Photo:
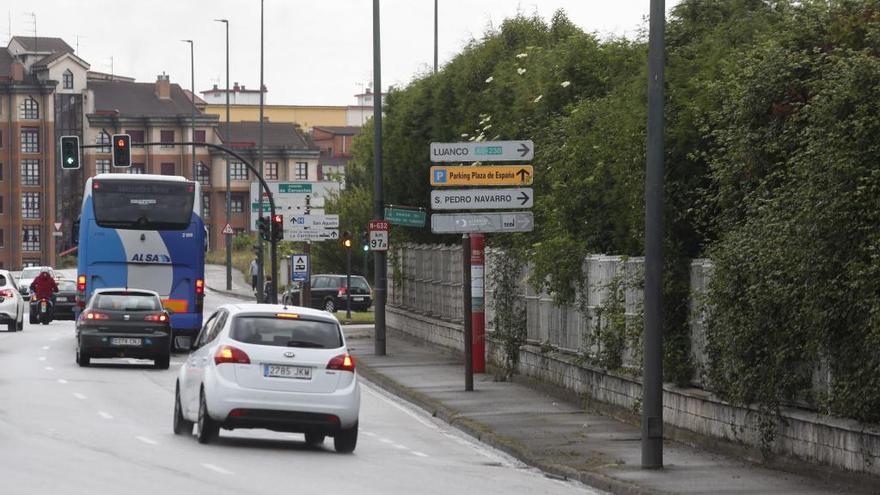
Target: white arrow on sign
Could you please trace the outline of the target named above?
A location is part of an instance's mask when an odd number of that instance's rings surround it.
[[[431,228],[433,233],[494,233],[529,232],[533,230],[534,224],[533,214],[529,212],[487,212],[479,213],[431,214]]]
[[[458,162],[458,163],[481,161],[525,161],[532,160],[534,156],[534,143],[530,140],[510,141],[459,142],[453,143],[430,143],[430,162]]]
[[[471,189],[449,190],[431,190],[431,206],[433,210],[478,210],[509,209],[532,208],[534,193],[532,188],[500,188],[498,189]]]

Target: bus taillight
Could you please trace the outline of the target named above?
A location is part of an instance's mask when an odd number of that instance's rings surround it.
[[[204,279],[196,279],[195,286],[195,292],[196,296],[195,300],[196,312],[200,314],[203,310],[204,292]]]
[[[77,303],[80,308],[84,308],[85,304],[86,279],[86,275],[79,275],[77,279]]]

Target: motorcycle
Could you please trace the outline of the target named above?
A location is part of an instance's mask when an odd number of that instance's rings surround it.
[[[53,320],[53,304],[50,298],[42,298],[38,299],[34,296],[31,302],[32,308],[31,315],[35,315],[35,320],[31,323],[42,323],[43,325],[47,325]]]

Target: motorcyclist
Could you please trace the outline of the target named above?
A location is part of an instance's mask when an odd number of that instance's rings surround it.
[[[58,292],[58,286],[54,278],[50,275],[48,271],[42,271],[33,281],[30,286],[31,293],[34,295],[32,303],[37,303],[42,299],[47,299],[50,303],[50,316],[51,314],[51,309],[54,305],[54,294]]]

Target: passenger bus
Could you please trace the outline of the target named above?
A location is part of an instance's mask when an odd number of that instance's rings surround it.
[[[202,324],[204,289],[204,262],[206,247],[206,232],[200,213],[201,196],[199,183],[175,176],[115,174],[100,174],[86,181],[79,223],[77,295],[78,310],[82,308],[95,289],[111,287],[154,290],[161,296],[164,307],[170,312],[175,348],[187,350]]]

